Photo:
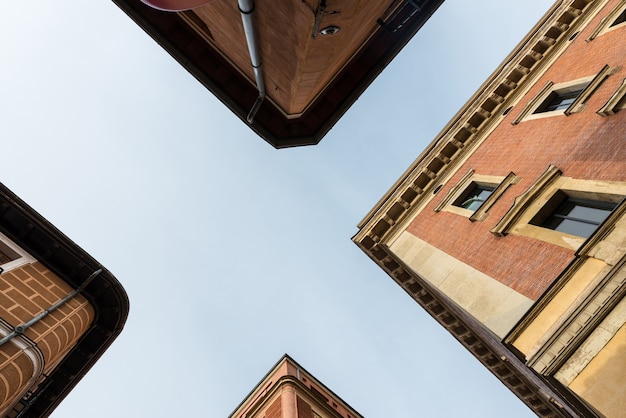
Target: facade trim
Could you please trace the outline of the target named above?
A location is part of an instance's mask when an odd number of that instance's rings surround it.
[[[538,375],[524,365],[514,352],[508,349],[495,334],[470,315],[466,311],[403,263],[389,248],[385,247],[385,255],[382,261],[385,266],[384,270],[424,309],[442,326],[469,351],[492,373],[535,413],[540,417],[561,417],[596,416],[590,411],[568,403],[563,395],[558,392]]]
[[[524,212],[546,188],[561,175],[561,170],[551,164],[546,171],[533,183],[526,192],[516,198],[512,206],[502,218],[490,231],[493,235],[504,236],[512,229]]]
[[[596,113],[602,116],[609,116],[613,115],[624,106],[624,100],[626,97],[626,77],[616,91],[602,107]]]
[[[597,13],[608,0],[570,0],[556,3],[485,83],[478,90],[358,225],[359,230],[352,240],[421,306],[443,326],[530,408],[539,416],[571,417],[576,416],[596,417],[596,413],[573,397],[571,393],[552,378],[538,375],[518,358],[514,349],[510,348],[461,308],[403,264],[387,246],[397,234],[431,198],[430,192],[443,182],[492,131],[509,111],[565,50],[571,40]],[[535,186],[539,190],[562,174],[557,167],[550,166]],[[496,235],[505,234],[515,217],[512,211],[509,220],[493,231]]]
[[[606,16],[602,19],[586,40],[586,42],[590,42],[608,30],[610,26],[620,14],[626,7],[626,0],[621,0],[619,4]]]
[[[8,405],[5,409],[0,411],[0,415],[4,416],[24,397],[33,392],[45,377],[43,374],[45,362],[44,356],[37,344],[25,335],[19,334],[6,343],[14,345],[30,359],[33,366],[33,370],[32,375],[20,393],[14,397],[14,402]],[[0,319],[0,333],[6,336],[13,331],[13,327],[4,320]]]

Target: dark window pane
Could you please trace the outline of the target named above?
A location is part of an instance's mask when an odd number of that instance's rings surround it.
[[[606,218],[611,211],[611,209],[596,208],[577,204],[570,210],[567,217],[578,219],[583,219],[595,224],[598,225]]]
[[[612,202],[607,202],[597,201],[567,197],[544,221],[539,223],[540,226],[562,232],[582,237],[589,237],[611,212],[615,208],[616,204]]]
[[[569,219],[560,219],[559,224],[555,227],[551,229],[573,235],[586,238],[590,236],[597,228],[598,226],[597,224],[593,224],[581,222]]]
[[[579,96],[583,89],[582,88],[569,92],[564,92],[560,93],[556,92],[552,92],[544,102],[534,113],[540,113],[553,111],[558,110],[564,110],[568,108],[575,100]]]
[[[459,198],[453,205],[464,208],[470,210],[474,211],[478,209],[484,202],[493,192],[494,188],[490,186],[479,185],[475,185],[470,191]]]
[[[9,255],[4,252],[0,251],[0,265],[5,264],[9,262],[14,260],[15,258],[10,257]]]

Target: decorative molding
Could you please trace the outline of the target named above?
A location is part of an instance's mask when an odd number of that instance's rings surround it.
[[[565,115],[568,116],[573,113],[581,112],[585,108],[585,104],[586,100],[590,97],[605,79],[616,72],[617,67],[610,67],[607,63],[600,71],[589,83],[573,102],[570,105],[564,112]]]
[[[621,84],[616,91],[602,107],[596,113],[602,116],[608,116],[613,115],[624,106],[624,100],[626,97],[626,78],[623,79]]]
[[[530,114],[536,110],[538,106],[542,103],[553,90],[554,83],[552,81],[548,81],[540,91],[531,99],[520,113],[515,119],[512,123],[512,125],[517,125],[523,120],[527,118]]]
[[[469,217],[470,221],[484,221],[488,215],[488,211],[498,199],[502,196],[509,186],[519,183],[521,177],[516,176],[514,172],[510,172],[499,184],[492,193],[474,213]]]
[[[590,42],[603,33],[609,30],[610,26],[617,18],[626,7],[626,0],[621,0],[617,6],[606,16],[599,23],[586,40],[586,42]]]
[[[418,206],[424,191],[433,189],[440,180],[443,174],[460,161],[491,131],[485,127],[500,123],[503,112],[513,104],[528,86],[525,82],[542,74],[567,45],[569,36],[581,29],[601,6],[601,2],[590,0],[570,0],[555,4],[548,12],[544,18],[506,59],[502,64],[446,126],[436,138],[403,175],[358,224],[359,231],[353,239],[362,242],[369,248],[384,237],[391,227],[404,219]],[[390,219],[391,223],[382,218]]]
[[[599,243],[605,240],[610,233],[614,231],[615,227],[619,220],[626,219],[626,198],[622,200],[602,223],[577,251],[575,256],[584,257],[594,256],[593,252],[597,248]],[[603,259],[607,264],[614,265],[613,261]]]
[[[526,192],[516,198],[512,206],[502,218],[490,231],[492,233],[498,236],[504,236],[510,231],[517,222],[522,214],[528,207],[546,188],[549,185],[561,175],[561,170],[555,166],[551,165],[548,168]]]
[[[527,364],[543,375],[553,375],[565,363],[598,325],[623,298],[626,294],[626,255],[623,255],[619,263],[595,286],[588,286],[589,292],[566,320],[561,323],[548,339],[544,345],[528,360]]]
[[[623,299],[626,294],[626,249],[611,249],[618,262],[612,263],[596,256],[596,252],[607,242],[621,242],[620,232],[615,227],[618,223],[626,225],[626,198],[619,205],[576,253],[576,257],[560,275],[550,287],[512,331],[504,339],[505,343],[512,344],[530,326],[568,284],[589,258],[593,257],[606,263],[607,267],[593,279],[589,278],[589,283],[577,299],[577,304],[571,307],[542,338],[543,343],[528,359],[527,364],[543,375],[550,376],[558,372],[598,326]],[[615,233],[615,237],[610,236]]]
[[[45,363],[45,359],[43,354],[37,344],[25,335],[20,334],[10,340],[9,343],[15,345],[19,351],[23,351],[25,355],[29,358],[33,366],[33,371],[31,376],[21,391],[19,395],[14,396],[14,402],[8,405],[4,410],[0,411],[0,415],[4,416],[22,399],[32,394],[45,378],[43,374]],[[13,327],[3,319],[0,319],[0,333],[3,337],[13,332]]]
[[[541,417],[597,416],[592,411],[569,400],[567,393],[559,392],[559,386],[553,386],[548,379],[536,374],[526,366],[497,338],[462,310],[395,257],[385,245],[433,196],[429,193],[458,167],[503,119],[504,111],[515,105],[566,48],[572,35],[585,27],[607,1],[579,0],[566,0],[555,4],[484,84],[477,91],[416,160],[358,224],[359,232],[351,239],[421,306],[531,409]],[[551,166],[543,176],[548,184],[560,175],[560,169]]]
[[[458,195],[461,191],[465,189],[470,182],[475,172],[473,169],[470,169],[448,192],[442,200],[434,209],[435,213],[441,211],[445,207],[452,203],[454,197]]]

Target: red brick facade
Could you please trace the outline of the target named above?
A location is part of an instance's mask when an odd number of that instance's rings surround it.
[[[626,181],[626,110],[605,118],[596,113],[616,91],[626,76],[626,57],[623,40],[626,36],[626,27],[622,26],[602,34],[591,41],[586,40],[602,18],[620,2],[613,0],[570,43],[564,52],[536,82],[491,134],[412,222],[407,230],[423,240],[534,300],[538,298],[573,258],[574,251],[535,239],[509,234],[504,238],[488,233],[513,204],[514,199],[525,191],[551,165],[558,167],[564,176],[578,179],[612,181]],[[447,193],[470,168],[480,175],[506,176],[511,171],[522,179],[519,183],[508,188],[490,210],[488,218],[483,222],[470,222],[466,218],[453,213],[433,211]],[[512,123],[530,100],[550,81],[556,84],[596,75],[605,65],[618,68],[615,74],[608,77],[586,101],[586,108],[578,113],[526,120],[514,125]]]

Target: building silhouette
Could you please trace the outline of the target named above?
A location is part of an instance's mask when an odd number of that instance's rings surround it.
[[[363,418],[357,412],[290,357],[285,354],[260,382],[255,387],[228,418]]]
[[[149,6],[138,0],[113,0],[116,4],[234,113],[275,148],[317,144],[378,75],[439,7],[443,0],[393,0],[341,2],[323,0],[303,1],[274,0],[270,2],[249,0],[144,0]]]
[[[626,109],[626,2],[622,0],[561,0],[552,7],[361,222],[353,241],[480,361],[539,416],[623,417],[626,410],[626,244]]]
[[[128,314],[129,302],[124,289],[111,273],[4,186],[0,183],[0,416],[7,417],[31,418],[48,416],[100,357],[121,331]]]

